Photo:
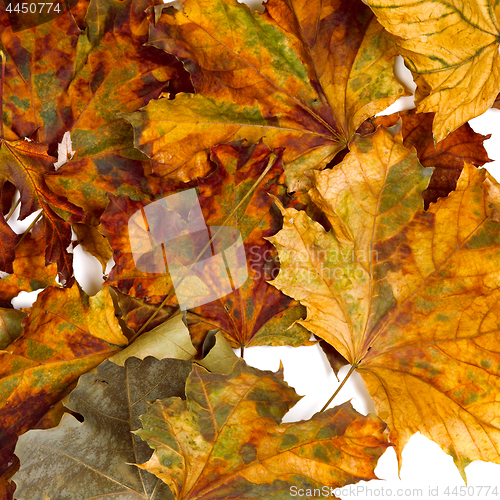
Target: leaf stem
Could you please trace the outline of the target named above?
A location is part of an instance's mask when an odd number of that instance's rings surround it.
[[[20,239],[17,243],[14,249],[15,250],[19,247],[22,242],[29,233],[34,226],[43,216],[43,210],[42,210],[33,221],[22,235]]]
[[[278,157],[275,153],[271,153],[268,163],[265,169],[245,195],[227,217],[217,231],[213,235],[208,242],[195,259],[186,269],[177,284],[177,286],[181,284],[184,279],[189,273],[194,265],[198,262],[199,259],[210,246],[213,241],[224,228],[224,227],[229,220],[257,187],[271,169]],[[129,341],[129,345],[138,337],[158,314],[168,301],[174,295],[174,290],[172,289],[155,311]]]
[[[0,49],[0,56],[2,60],[1,80],[0,83],[0,138],[4,138],[3,109],[3,90],[5,75],[5,56],[4,52]]]
[[[12,216],[15,211],[19,205],[21,201],[21,198],[19,197],[15,204],[11,209],[5,219],[6,221],[7,222]]]
[[[352,365],[347,374],[339,386],[331,397],[321,410],[321,412],[325,411],[340,391],[344,385],[350,377],[356,368],[358,366],[355,364],[353,365]]]

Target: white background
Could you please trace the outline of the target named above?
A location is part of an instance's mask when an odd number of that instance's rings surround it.
[[[399,478],[396,456],[393,449],[388,449],[381,458],[375,471],[380,480],[365,482],[346,488],[340,496],[343,500],[354,498],[370,500],[374,498],[386,498],[453,499],[460,495],[460,488],[465,485],[450,456],[445,454],[438,445],[416,433],[403,452],[403,462]],[[285,379],[304,398],[284,417],[286,422],[309,418],[323,407],[339,384],[319,346],[305,347],[254,347],[245,349],[245,361],[256,368],[277,371],[281,359],[284,366]],[[496,498],[492,493],[493,487],[498,486],[498,497],[500,497],[500,465],[476,461],[466,468],[468,492],[461,498]],[[102,270],[98,261],[78,246],[74,251],[76,279],[87,293],[94,295],[102,286]],[[491,133],[491,138],[484,143],[491,159],[500,160],[500,111],[492,109],[469,123],[475,131],[486,135]],[[373,403],[364,387],[361,377],[355,372],[334,400],[331,406],[350,400],[356,410],[364,414],[374,411]],[[412,92],[415,86],[400,57],[395,63],[396,73],[401,82]],[[18,209],[9,222],[16,232],[22,233],[35,218],[35,214],[21,222],[17,221]],[[382,114],[386,114],[414,107],[412,97],[402,98]],[[28,307],[35,299],[38,292],[29,294],[22,292],[13,302],[14,307]],[[500,181],[500,161],[494,161],[485,166],[496,179]],[[479,486],[491,486],[490,494],[486,497],[484,488],[478,497]],[[341,370],[339,377],[341,382],[348,371],[348,366]],[[444,490],[448,487],[451,494],[456,486],[456,495],[446,495]],[[246,3],[256,6],[258,2],[247,0]],[[107,273],[113,265],[112,260],[108,265]]]

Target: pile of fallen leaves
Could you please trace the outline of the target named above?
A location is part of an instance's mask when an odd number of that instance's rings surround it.
[[[373,478],[377,460],[388,446],[394,446],[398,459],[413,433],[420,432],[452,456],[460,472],[474,459],[500,463],[500,185],[481,166],[489,161],[481,137],[466,122],[494,105],[500,89],[500,9],[494,2],[368,0],[268,0],[261,14],[234,0],[182,0],[180,6],[166,6],[154,0],[82,0],[54,20],[14,32],[4,5],[0,3],[1,108],[0,153],[0,498],[21,500],[110,498],[131,499],[288,499],[291,489],[334,488]],[[247,257],[248,278],[237,290],[184,312],[180,311],[170,273],[144,273],[135,264],[128,223],[131,216],[158,200],[194,187],[207,226],[230,226],[239,229]],[[300,398],[284,381],[282,372],[259,371],[243,362],[245,347],[313,344],[320,341],[335,373],[346,364],[360,373],[375,404],[377,414],[361,415],[348,402],[297,423],[282,423],[282,417]],[[74,280],[72,258],[78,244],[105,265],[113,257],[114,264],[99,293],[89,297]],[[374,118],[406,92],[393,75],[394,58],[400,53],[416,81],[416,110]],[[32,307],[16,311],[11,302],[19,293],[41,290]],[[19,221],[31,215],[34,222],[20,235],[8,223],[19,206]]]

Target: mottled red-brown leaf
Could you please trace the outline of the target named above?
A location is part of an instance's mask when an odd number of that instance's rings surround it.
[[[156,311],[158,306],[130,296],[121,292],[115,288],[111,288],[116,295],[117,300],[120,312],[119,319],[124,322],[126,326],[135,332],[139,330]],[[177,307],[166,305],[155,317],[144,330],[146,333],[167,320],[177,309]]]
[[[143,207],[149,204],[149,200],[134,201],[124,195],[117,196],[109,195],[110,202],[101,218],[101,224],[103,233],[107,238],[113,250],[113,258],[115,263],[108,276],[106,283],[123,293],[151,304],[160,304],[170,291],[171,287],[171,280],[168,273],[149,274],[138,270],[134,262],[128,231],[128,222],[131,216]],[[167,305],[176,308],[177,301],[174,295]]]
[[[149,192],[146,174],[150,163],[147,157],[134,148],[132,127],[118,114],[136,111],[161,94],[170,81],[186,73],[176,58],[154,47],[147,47],[149,23],[144,10],[155,4],[156,0],[101,0],[79,2],[74,10],[38,27],[13,33],[9,27],[4,5],[0,5],[0,48],[6,55],[6,76],[4,88],[4,137],[8,140],[34,136],[35,140],[48,145],[50,154],[57,155],[57,147],[66,132],[70,132],[74,154],[72,159],[47,178],[48,185],[56,192],[84,209],[89,222],[100,216],[108,201],[106,193],[125,193],[136,199],[147,196]]]
[[[240,142],[213,146],[211,158],[218,166],[209,176],[198,179],[199,200],[206,223],[210,226],[230,226],[238,228],[241,234],[247,259],[248,279],[240,288],[219,299],[190,310],[187,315],[188,326],[193,337],[193,343],[198,346],[212,328],[221,330],[234,349],[255,345],[308,345],[310,334],[294,322],[303,317],[304,312],[297,302],[290,299],[280,292],[276,293],[267,282],[277,275],[279,267],[276,250],[265,238],[274,234],[281,226],[281,217],[272,197],[276,197],[286,204],[290,204],[290,198],[286,193],[283,173],[282,150],[270,150],[263,142],[250,146]],[[255,184],[270,162],[274,161],[273,167],[260,182],[257,187],[232,216],[228,221],[228,216]]]
[[[366,121],[359,130],[363,135],[372,133],[380,124],[389,127],[395,125],[401,118],[404,143],[407,148],[416,147],[417,155],[422,165],[435,168],[434,172],[428,187],[423,193],[425,209],[439,198],[448,196],[455,188],[465,161],[476,166],[481,166],[490,161],[483,142],[491,137],[474,132],[467,122],[449,135],[442,141],[435,145],[432,132],[434,113],[416,113],[414,109],[376,118]]]

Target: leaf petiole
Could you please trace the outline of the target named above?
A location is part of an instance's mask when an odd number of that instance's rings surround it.
[[[14,249],[15,250],[17,249],[34,226],[43,216],[43,210],[42,210],[33,221],[22,235],[20,239],[17,243]]]
[[[17,201],[11,209],[8,214],[5,218],[6,222],[10,219],[19,205],[21,201],[21,200],[20,196]]]
[[[340,391],[344,385],[350,377],[356,368],[358,366],[355,364],[356,365],[352,365],[347,374],[339,386],[331,397],[321,410],[320,412],[321,412],[325,411]]]

